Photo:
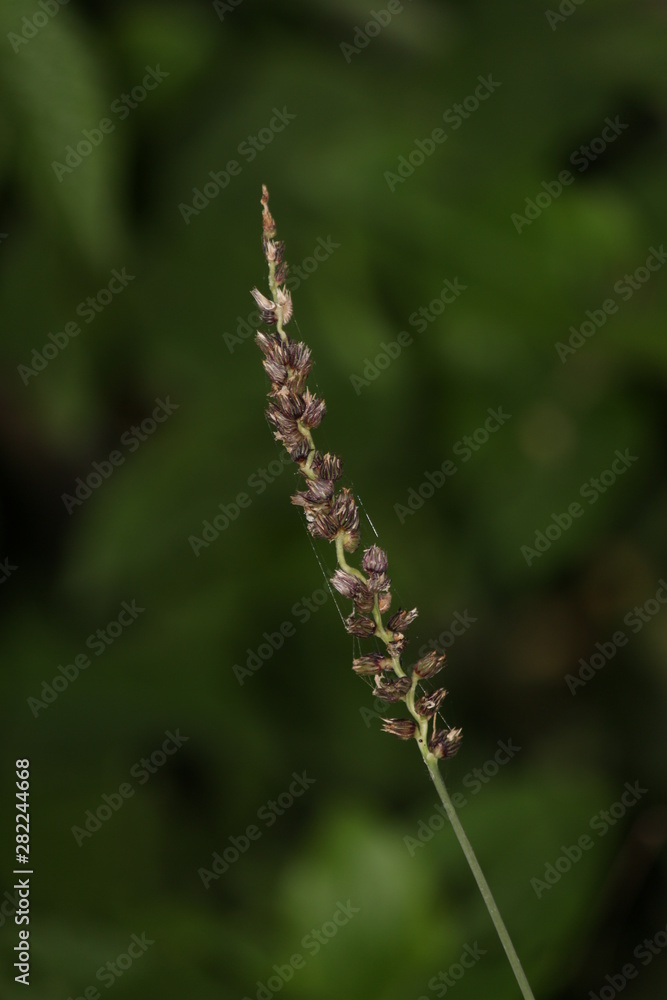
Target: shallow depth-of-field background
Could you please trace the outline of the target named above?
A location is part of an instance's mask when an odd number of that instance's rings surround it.
[[[446,720],[465,729],[461,754],[443,769],[539,1000],[662,996],[667,978],[665,710],[667,706],[666,253],[667,10],[659,2],[474,2],[319,0],[166,3],[5,0],[0,11],[0,573],[1,729],[0,976],[3,996],[23,995],[14,980],[14,761],[28,758],[31,772],[31,996],[38,1000],[114,998],[333,998],[511,1000],[519,994],[460,850],[442,819],[417,749],[383,734],[371,691],[350,670],[352,648],[321,570],[334,562],[326,545],[314,553],[289,497],[298,484],[262,416],[268,384],[254,343],[253,285],[267,292],[259,200],[264,181],[292,269],[293,336],[306,338],[317,359],[311,381],[328,403],[317,446],[343,455],[346,475],[389,554],[395,606],[420,607],[409,653],[434,642],[448,651]]]

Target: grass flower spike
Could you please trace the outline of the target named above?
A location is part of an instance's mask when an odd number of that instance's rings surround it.
[[[430,652],[407,671],[400,660],[407,642],[404,632],[417,617],[417,609],[399,610],[385,621],[391,605],[391,580],[387,577],[388,562],[386,553],[375,544],[364,550],[360,569],[349,564],[346,556],[355,552],[360,544],[360,514],[354,497],[346,487],[336,487],[343,471],[340,457],[317,450],[312,433],[324,416],[327,406],[306,385],[312,365],[311,353],[306,344],[292,340],[284,330],[293,312],[290,294],[283,286],[287,273],[283,242],[276,240],[276,227],[268,205],[268,190],[263,187],[263,249],[269,268],[270,299],[255,288],[252,293],[264,322],[274,328],[271,333],[258,333],[255,340],[265,356],[263,364],[271,383],[267,416],[277,440],[281,442],[305,479],[304,489],[296,492],[291,502],[303,508],[308,531],[315,537],[334,543],[338,566],[330,582],[343,597],[352,601],[353,611],[344,623],[348,632],[362,639],[373,638],[384,644],[387,653],[356,658],[352,665],[356,673],[374,675],[375,694],[386,702],[404,702],[412,719],[386,719],[382,729],[402,739],[416,738],[425,757],[453,757],[461,743],[461,729],[437,729],[437,710],[444,697],[444,690],[419,697],[422,682],[438,673],[445,666],[445,657]]]
[[[313,436],[326,412],[325,402],[312,393],[307,383],[312,366],[311,350],[305,343],[292,340],[284,330],[294,312],[291,296],[285,285],[287,273],[283,242],[276,238],[276,225],[270,211],[268,189],[263,185],[261,202],[263,213],[263,252],[268,264],[270,298],[255,288],[251,292],[269,332],[258,332],[255,339],[264,356],[263,366],[271,382],[266,414],[272,430],[298,468],[304,486],[292,496],[292,503],[302,508],[308,530],[313,537],[333,543],[338,564],[330,582],[342,597],[352,602],[352,611],[345,621],[346,631],[360,640],[372,640],[376,649],[352,659],[353,672],[373,679],[375,695],[390,704],[403,702],[408,715],[384,719],[382,730],[405,741],[415,740],[473,873],[506,952],[525,1000],[534,1000],[530,987],[472,848],[458,818],[437,765],[439,760],[455,756],[461,744],[461,729],[443,726],[438,722],[440,709],[448,692],[443,688],[423,690],[424,683],[437,676],[445,665],[445,655],[432,650],[408,667],[403,661],[408,640],[405,634],[418,615],[417,609],[399,609],[390,614],[392,599],[387,555],[376,543],[363,550],[359,568],[347,561],[360,544],[360,511],[350,489],[337,484],[342,475],[342,461],[338,456],[318,451]]]

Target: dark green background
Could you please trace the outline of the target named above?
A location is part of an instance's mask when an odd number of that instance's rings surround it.
[[[461,755],[443,768],[450,788],[467,796],[461,813],[539,999],[587,997],[632,961],[640,971],[622,995],[639,1000],[664,993],[667,956],[643,966],[632,951],[667,926],[664,855],[667,616],[663,606],[635,634],[625,617],[655,596],[666,573],[666,270],[658,270],[626,303],[612,289],[666,239],[665,153],[667,19],[660,3],[586,0],[552,30],[541,2],[411,3],[357,54],[343,54],[372,9],[356,0],[270,3],[246,0],[222,18],[210,3],[68,3],[16,53],[8,36],[41,9],[31,0],[5,0],[0,13],[0,282],[3,329],[0,381],[0,558],[17,567],[0,587],[2,671],[2,892],[13,885],[13,761],[29,756],[32,775],[31,997],[47,1000],[81,996],[101,966],[126,950],[133,932],[156,942],[112,987],[114,997],[250,998],[297,951],[308,959],[283,991],[285,997],[405,1000],[437,996],[428,982],[476,944],[487,953],[450,992],[458,999],[519,996],[458,845],[447,828],[411,856],[404,841],[434,814],[436,798],[415,748],[380,733],[370,691],[350,670],[352,647],[330,597],[306,623],[295,604],[327,586],[289,497],[298,482],[289,468],[260,494],[253,476],[281,456],[263,418],[267,381],[252,341],[230,339],[253,310],[250,287],[268,288],[259,238],[261,182],[267,183],[289,262],[300,265],[323,239],[340,245],[295,292],[294,334],[311,344],[317,363],[311,380],[329,404],[317,444],[344,456],[347,482],[359,493],[389,555],[395,607],[419,605],[411,651],[448,629],[456,613],[477,619],[449,648],[447,722],[465,729]],[[28,702],[133,598],[146,611],[56,699],[35,715]],[[136,278],[26,386],[19,372],[117,268]],[[62,498],[167,396],[179,408],[70,515]],[[540,899],[531,883],[637,780],[648,792]],[[395,509],[499,406],[512,417],[416,512],[400,520]],[[620,308],[563,364],[554,346],[611,296]],[[187,225],[178,207],[233,158],[241,173]],[[254,822],[262,836],[206,890],[198,872]],[[393,193],[384,175],[439,126],[449,137]],[[520,234],[510,218],[568,167],[575,181]],[[136,793],[79,847],[71,831],[128,779]],[[564,679],[621,629],[629,640],[586,685],[571,693]],[[252,503],[196,557],[188,540],[242,491]],[[360,912],[315,956],[300,942],[349,898]],[[530,565],[520,551],[576,500],[584,514]],[[52,166],[107,116],[115,129],[60,182]],[[269,828],[256,814],[304,770],[316,783]],[[404,329],[414,338],[386,370],[357,393],[351,379]],[[157,65],[170,75],[123,122],[109,108]],[[287,621],[296,632],[241,686],[233,670]],[[490,73],[501,86],[455,131],[442,118]],[[143,786],[129,773],[178,728],[188,741]],[[583,172],[569,160],[616,116],[629,127]],[[610,466],[618,448],[637,460],[593,505],[579,489]],[[437,296],[446,277],[467,287],[422,333],[408,319]],[[269,124],[276,107],[296,116],[251,163],[238,146]],[[21,995],[10,965],[18,928],[5,917],[1,932],[3,996]],[[522,748],[484,787],[471,786],[471,776],[509,739]]]

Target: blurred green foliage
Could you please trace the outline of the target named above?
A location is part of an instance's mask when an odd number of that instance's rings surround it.
[[[351,649],[318,564],[332,565],[326,547],[313,553],[288,498],[296,481],[262,419],[266,382],[253,344],[250,287],[267,288],[259,239],[261,182],[265,182],[293,272],[296,330],[315,351],[314,381],[330,410],[316,441],[344,457],[346,474],[389,553],[396,606],[420,606],[410,649],[438,638],[450,646],[448,722],[465,728],[461,754],[444,769],[450,788],[467,796],[462,815],[538,997],[567,999],[601,989],[643,939],[665,929],[665,767],[667,614],[655,596],[666,573],[666,272],[657,269],[626,298],[619,289],[666,236],[665,151],[667,21],[661,4],[587,1],[556,22],[540,3],[408,3],[376,34],[369,8],[360,2],[66,4],[5,0],[0,12],[0,289],[4,326],[0,375],[0,556],[14,567],[1,586],[3,887],[11,896],[13,761],[29,756],[32,773],[32,995],[40,1000],[81,996],[103,966],[143,933],[155,942],[113,985],[114,997],[250,997],[298,952],[306,961],[284,988],[285,997],[396,999],[441,996],[429,982],[477,942],[486,954],[456,985],[456,998],[514,998],[518,992],[458,847],[447,829],[411,852],[405,844],[435,813],[435,797],[413,748],[381,736],[371,694],[350,671]],[[649,793],[539,899],[531,884],[637,779]],[[316,784],[269,826],[257,814],[305,769]],[[78,847],[73,831],[128,780],[135,793]],[[261,836],[205,889],[199,873],[255,823]],[[97,657],[86,642],[133,600],[145,610]],[[131,770],[178,728],[189,740],[141,785]],[[619,308],[563,362],[557,348],[611,297]],[[349,900],[360,911],[313,955],[302,941]],[[243,492],[250,503],[196,556],[190,540]],[[62,498],[116,451],[122,459],[87,499],[68,508]],[[631,985],[636,1000],[664,993],[666,958],[658,955]],[[45,707],[33,707],[62,666],[87,653],[91,663]],[[236,673],[285,622],[294,631],[242,685]],[[17,929],[3,909],[3,995],[19,994],[11,964]],[[416,510],[399,512],[446,460],[458,470]],[[509,738],[522,748],[511,761],[477,787],[474,776]],[[501,84],[467,116],[444,118],[490,75]],[[626,450],[637,459],[620,475],[580,492]],[[574,695],[566,682],[597,652],[604,664]],[[578,155],[617,117],[626,126],[602,151]],[[498,407],[511,416],[482,446],[474,434]],[[430,308],[448,278],[466,289],[438,315]],[[167,398],[178,407],[166,421],[134,433]],[[558,535],[553,518],[578,501],[583,513]],[[403,330],[412,340],[385,369],[386,348]],[[412,155],[440,127],[448,136],[427,155]],[[620,629],[629,640],[611,656],[599,652]],[[565,169],[574,177],[556,198],[545,193]],[[234,160],[214,195],[196,195]],[[309,275],[309,258],[322,244],[333,248]],[[147,72],[169,74],[140,98]],[[281,131],[269,130],[277,112],[295,116]],[[134,277],[108,294],[114,270]],[[90,296],[99,308],[88,323],[81,314]],[[539,531],[552,544],[530,558]],[[456,636],[456,614],[475,622]],[[466,435],[479,445],[464,459]]]

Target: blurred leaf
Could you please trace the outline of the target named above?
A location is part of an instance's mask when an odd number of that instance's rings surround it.
[[[82,255],[99,264],[109,261],[119,245],[121,232],[118,187],[120,155],[116,136],[111,137],[100,129],[100,121],[110,116],[110,103],[95,54],[95,37],[79,24],[76,13],[69,8],[57,11],[42,28],[34,26],[35,6],[28,0],[11,0],[1,6],[0,33],[9,38],[0,55],[0,77],[16,138],[17,173],[35,210],[52,226],[62,219],[67,233],[75,240]]]

